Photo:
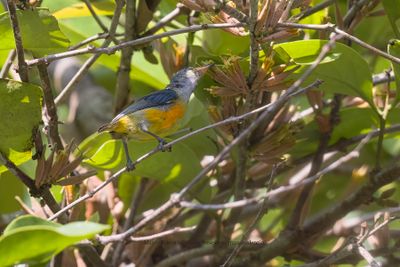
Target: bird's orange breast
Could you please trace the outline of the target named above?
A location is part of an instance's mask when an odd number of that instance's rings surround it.
[[[186,109],[186,105],[180,101],[178,101],[173,104],[167,108],[163,109],[155,108],[151,108],[147,109],[144,113],[145,118],[147,121],[148,128],[150,132],[157,134],[162,135],[170,133],[175,130],[178,122],[184,115]]]

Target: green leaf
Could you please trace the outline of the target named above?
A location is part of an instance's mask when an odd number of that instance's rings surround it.
[[[397,104],[400,100],[400,65],[396,63],[391,62],[392,68],[395,76],[396,92],[396,96],[392,105],[392,106],[396,106]],[[400,57],[400,41],[398,40],[391,40],[388,45],[388,52],[389,54],[398,58]]]
[[[92,15],[87,6],[85,3],[77,3],[70,6],[68,6],[60,10],[59,10],[52,14],[58,19],[72,18],[81,17],[92,17]],[[115,6],[115,2],[109,1],[103,1],[99,2],[92,2],[91,4],[93,8],[93,9],[98,16],[107,16],[112,15],[114,14]]]
[[[47,9],[40,9],[32,10],[28,9],[26,10],[17,10],[17,14],[19,22],[24,49],[32,51],[33,54],[40,57],[52,53],[64,51],[69,44],[69,41],[66,37],[60,30],[56,19],[51,15]],[[0,50],[9,50],[15,48],[13,33],[8,13],[2,13],[0,16],[0,41]]]
[[[16,164],[20,164],[28,160],[31,155],[31,149],[33,145],[33,139],[32,135],[39,125],[41,121],[41,106],[42,92],[40,87],[32,84],[19,82],[11,80],[0,79],[0,121],[2,122],[0,125],[0,151]],[[0,167],[0,173],[6,169],[4,167]]]
[[[341,43],[336,43],[334,48],[328,54],[321,64],[317,67],[307,80],[308,83],[315,81],[316,79],[320,79],[325,82],[319,87],[325,91],[331,93],[339,93],[347,95],[356,96],[360,97],[369,103],[371,107],[375,108],[372,99],[372,75],[367,63],[355,50]],[[289,42],[275,45],[274,49],[281,58],[288,56],[297,64],[303,66],[295,73],[300,73],[309,67],[305,66],[312,64],[321,51],[322,47],[328,42],[324,40],[313,39],[315,40],[308,40]]]
[[[239,55],[247,51],[250,44],[250,40],[248,36],[236,36],[223,30],[219,29],[209,30],[201,32],[203,42],[202,45],[205,51],[213,55],[221,55],[226,54]]]
[[[0,194],[1,198],[0,203],[0,214],[4,214],[19,211],[21,208],[19,204],[14,197],[19,196],[23,199],[23,196],[27,191],[23,183],[16,177],[8,171],[7,171],[0,174]]]
[[[386,14],[389,20],[396,37],[396,38],[400,38],[399,22],[400,16],[399,1],[393,0],[382,0],[382,4],[384,8]]]
[[[54,255],[67,247],[87,238],[91,238],[109,228],[109,226],[90,222],[75,222],[64,225],[53,223],[30,215],[19,217],[12,222],[5,230],[3,235],[0,238],[0,266],[6,266],[21,263],[37,264],[42,263],[48,260]]]

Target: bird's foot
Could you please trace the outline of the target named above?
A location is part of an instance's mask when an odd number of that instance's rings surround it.
[[[167,142],[163,139],[160,138],[158,141],[159,141],[158,148],[160,150],[163,152],[171,152],[172,150],[171,146],[165,147],[166,144],[167,146]]]
[[[128,159],[127,162],[126,166],[126,170],[129,172],[135,170],[135,167],[136,169],[134,162],[133,164],[132,160]]]

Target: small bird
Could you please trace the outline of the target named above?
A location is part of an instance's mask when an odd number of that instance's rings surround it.
[[[166,142],[162,137],[169,135],[176,131],[178,126],[178,122],[183,118],[191,95],[196,87],[199,80],[213,64],[210,64],[205,66],[196,68],[188,67],[177,72],[172,78],[169,85],[165,89],[154,92],[139,99],[124,110],[119,114],[109,123],[100,127],[98,132],[110,132],[113,138],[122,140],[127,162],[127,170],[133,170],[135,167],[129,155],[128,146],[128,139],[133,139],[141,141],[155,139],[159,142],[159,147],[162,151]]]

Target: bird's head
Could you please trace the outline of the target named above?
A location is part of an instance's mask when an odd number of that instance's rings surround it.
[[[199,79],[205,74],[210,67],[215,64],[209,64],[204,66],[195,68],[191,67],[185,68],[175,73],[170,82],[169,88],[175,90],[178,94],[183,100],[188,101],[192,93],[196,87]]]

